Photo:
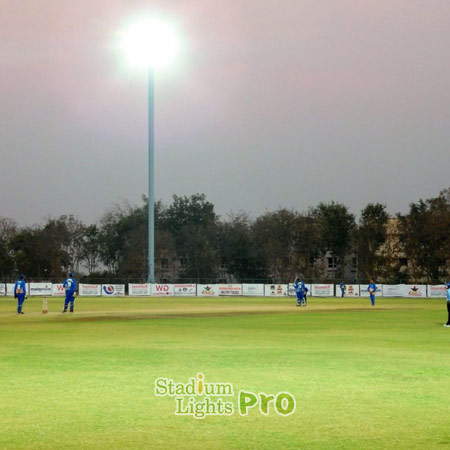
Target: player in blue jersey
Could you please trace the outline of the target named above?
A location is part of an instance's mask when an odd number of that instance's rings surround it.
[[[448,315],[448,319],[446,324],[444,324],[444,327],[450,327],[450,282],[447,282],[446,285],[446,300]]]
[[[305,306],[307,305],[307,301],[306,296],[307,298],[308,289],[304,283],[304,282],[299,279],[301,278],[296,278],[295,282],[294,283],[294,288],[296,293],[297,299],[297,306]]]
[[[18,303],[17,304],[17,313],[20,314],[25,314],[22,310],[22,308],[24,301],[26,297],[26,284],[24,280],[24,275],[20,275],[20,279],[16,281],[14,288],[14,297],[17,298]]]
[[[377,289],[376,285],[373,280],[370,280],[370,284],[369,284],[367,289],[369,293],[372,307],[373,306],[375,306],[375,294]]]
[[[63,312],[64,314],[67,310],[68,305],[70,304],[70,312],[73,313],[74,311],[74,303],[77,284],[73,273],[69,273],[69,277],[63,282],[63,287],[65,290],[65,297],[64,308]]]
[[[343,298],[345,295],[346,290],[346,286],[344,282],[340,282],[339,286],[341,290],[341,297]]]

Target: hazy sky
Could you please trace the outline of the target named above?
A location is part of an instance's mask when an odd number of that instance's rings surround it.
[[[183,45],[177,63],[157,74],[155,101],[155,196],[167,204],[173,195],[204,193],[220,215],[245,210],[254,217],[282,206],[303,211],[321,201],[344,202],[355,215],[369,202],[385,202],[391,213],[407,211],[409,201],[432,197],[450,185],[450,1],[444,0],[109,0],[0,0],[0,99],[1,216],[15,219],[21,225],[41,223],[45,217],[71,213],[88,223],[96,222],[108,208],[125,199],[136,205],[147,191],[147,96],[145,75],[127,68],[116,48],[117,33],[133,19],[153,13],[173,21],[181,33]]]

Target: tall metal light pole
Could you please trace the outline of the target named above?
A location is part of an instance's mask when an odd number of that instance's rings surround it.
[[[155,247],[154,243],[155,239],[154,200],[154,178],[155,174],[154,165],[154,72],[155,68],[168,64],[174,57],[177,49],[177,40],[173,28],[167,24],[160,21],[144,19],[134,24],[127,31],[122,34],[122,42],[121,46],[132,64],[144,68],[148,71],[148,282],[151,283],[155,282],[155,260],[154,251]]]
[[[154,240],[155,242],[154,235],[155,226],[154,219],[154,178],[155,174],[154,165],[154,71],[153,67],[149,67],[148,72],[148,281],[150,283],[155,283],[155,277]]]

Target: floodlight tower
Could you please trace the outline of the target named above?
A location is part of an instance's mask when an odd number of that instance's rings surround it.
[[[155,283],[154,244],[154,149],[154,70],[171,63],[176,53],[177,47],[177,39],[174,29],[168,24],[158,20],[146,19],[135,23],[122,33],[122,42],[121,47],[131,65],[146,69],[148,73],[148,283]]]

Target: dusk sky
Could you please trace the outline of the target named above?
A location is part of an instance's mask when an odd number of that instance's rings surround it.
[[[168,205],[173,195],[205,194],[221,216],[242,210],[254,217],[283,206],[305,212],[308,207],[332,200],[346,204],[356,216],[368,202],[385,202],[390,213],[407,212],[409,202],[436,196],[450,185],[450,2],[446,0],[161,0],[154,1],[94,0],[0,0],[1,71],[0,134],[1,188],[0,216],[16,220],[21,225],[41,224],[46,217],[73,214],[87,223],[94,223],[110,208],[123,201],[141,205],[141,195],[147,193],[147,83],[145,74],[127,67],[117,48],[118,33],[135,19],[153,14],[171,21],[179,31],[181,47],[175,63],[157,73],[155,88],[155,197]]]

